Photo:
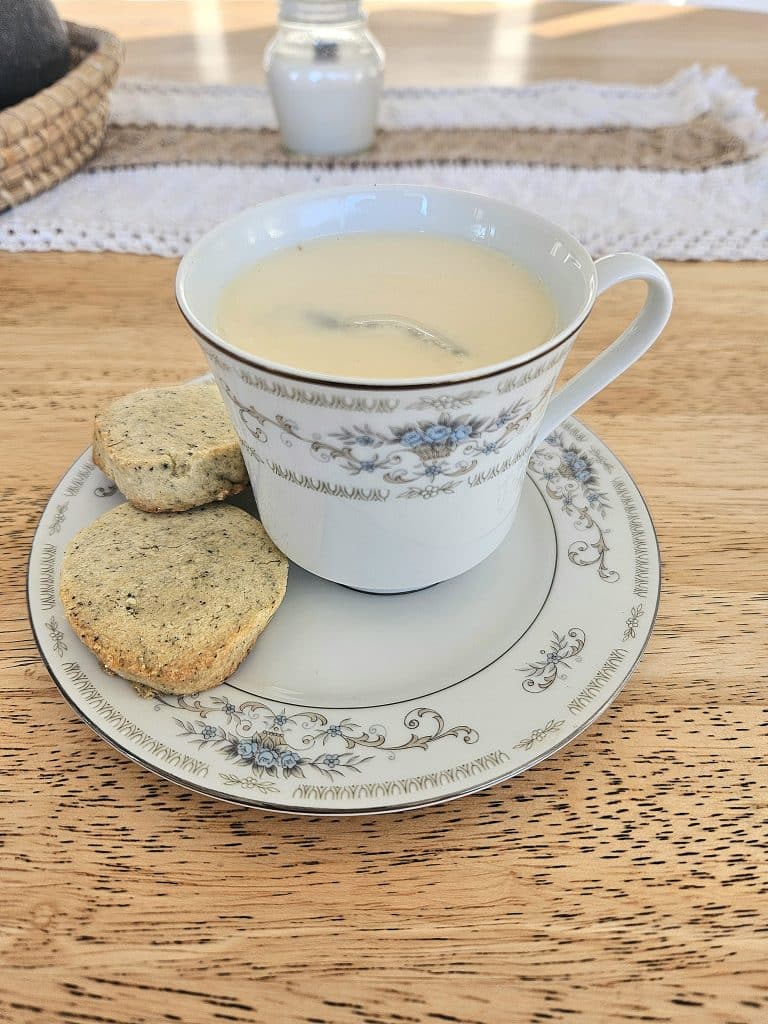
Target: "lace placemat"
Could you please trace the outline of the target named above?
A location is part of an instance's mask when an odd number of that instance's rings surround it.
[[[126,80],[114,92],[110,127],[102,150],[86,171],[0,217],[0,247],[11,250],[104,250],[177,256],[213,224],[256,202],[292,191],[336,185],[405,181],[463,188],[507,199],[551,218],[572,231],[596,255],[627,248],[668,259],[768,259],[768,128],[749,91],[722,69],[705,72],[695,66],[658,87],[637,87],[566,81],[516,88],[386,90],[376,145],[370,151],[352,158],[312,163],[282,151],[268,95],[255,87],[197,86]]]

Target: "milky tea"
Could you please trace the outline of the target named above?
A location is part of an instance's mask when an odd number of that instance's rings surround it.
[[[323,237],[281,250],[241,271],[223,290],[217,310],[217,331],[229,343],[256,356],[300,370],[341,377],[406,379],[447,374],[493,365],[536,348],[557,333],[555,304],[542,283],[519,264],[486,246],[459,239],[420,234],[361,233]]]

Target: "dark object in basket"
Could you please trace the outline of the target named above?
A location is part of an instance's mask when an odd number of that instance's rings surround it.
[[[123,48],[118,39],[108,32],[66,22],[69,46],[69,70],[52,85],[0,112],[0,212],[18,204],[51,187],[76,171],[91,158],[101,145],[106,128],[109,107],[108,98],[123,59]],[[0,12],[5,1],[0,0]]]
[[[68,36],[64,25],[50,0],[2,0],[0,7],[0,110],[27,98],[61,78],[69,69],[70,64]]]

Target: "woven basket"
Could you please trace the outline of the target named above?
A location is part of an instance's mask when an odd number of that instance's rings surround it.
[[[94,155],[103,140],[108,116],[108,94],[116,78],[123,59],[123,46],[116,37],[104,31],[67,22],[72,64],[71,70],[54,84],[31,97],[0,112],[0,211],[16,205],[53,186],[76,171]]]

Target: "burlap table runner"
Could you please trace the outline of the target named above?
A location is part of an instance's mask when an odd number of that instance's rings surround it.
[[[693,67],[657,87],[641,87],[560,81],[506,89],[388,90],[384,97],[376,143],[370,151],[349,158],[312,162],[282,150],[267,93],[252,87],[189,86],[155,82],[125,81],[114,93],[112,119],[103,148],[87,171],[0,218],[0,246],[9,249],[102,249],[177,255],[214,223],[258,201],[294,190],[344,184],[402,181],[441,184],[497,195],[535,210],[567,226],[595,253],[630,247],[660,258],[761,259],[768,257],[768,164],[765,121],[755,107],[753,94],[721,70],[705,72]]]

